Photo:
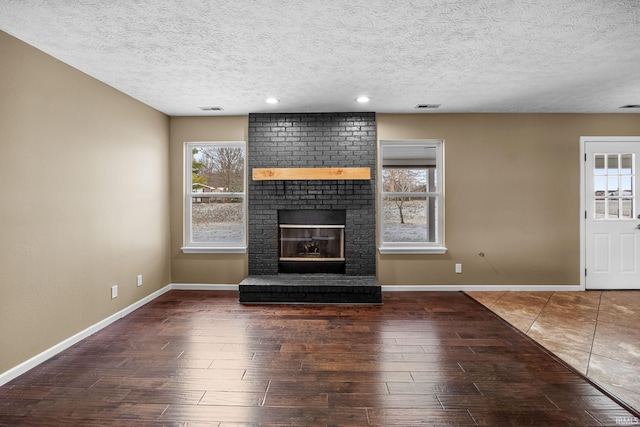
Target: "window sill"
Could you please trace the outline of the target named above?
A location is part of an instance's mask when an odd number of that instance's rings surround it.
[[[247,251],[246,247],[182,247],[181,251],[186,254],[196,254],[219,253],[246,253]]]
[[[446,253],[448,249],[445,247],[381,247],[378,249],[380,254],[442,254]]]

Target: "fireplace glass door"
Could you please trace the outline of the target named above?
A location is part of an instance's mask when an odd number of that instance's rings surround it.
[[[280,224],[280,261],[344,261],[344,225],[316,225]]]

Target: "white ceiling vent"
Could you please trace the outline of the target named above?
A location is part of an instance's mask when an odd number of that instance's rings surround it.
[[[205,111],[223,111],[223,108],[219,106],[205,106],[203,107],[199,107],[200,110]]]
[[[628,104],[620,107],[618,108],[631,109],[640,109],[640,104]]]
[[[417,109],[435,109],[439,108],[441,104],[419,104],[414,108]]]

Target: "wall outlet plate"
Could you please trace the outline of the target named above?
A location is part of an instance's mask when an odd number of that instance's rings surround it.
[[[118,285],[115,285],[111,287],[111,298],[113,299],[117,297],[118,295]]]
[[[456,263],[455,266],[455,273],[458,274],[462,273],[462,264],[460,263]]]
[[[137,282],[136,282],[138,287],[142,286],[143,282],[143,279],[141,274],[139,275],[137,275]]]

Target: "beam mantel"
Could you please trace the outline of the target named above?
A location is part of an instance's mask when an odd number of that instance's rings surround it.
[[[370,167],[338,167],[324,168],[318,167],[316,168],[254,168],[252,171],[252,177],[253,181],[272,180],[371,180]]]

